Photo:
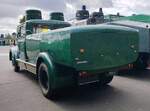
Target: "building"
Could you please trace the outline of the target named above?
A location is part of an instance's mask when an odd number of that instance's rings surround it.
[[[8,34],[6,35],[5,40],[5,45],[15,45],[16,43],[16,33],[12,33],[12,35]]]
[[[5,41],[4,34],[1,34],[0,37],[0,46],[3,45],[5,45]]]
[[[9,45],[15,45],[17,40],[16,33],[12,33],[12,35],[8,34],[5,35],[3,34],[0,35],[0,46]]]

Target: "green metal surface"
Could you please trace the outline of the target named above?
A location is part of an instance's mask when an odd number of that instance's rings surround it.
[[[28,57],[30,61],[34,63],[36,62],[36,58],[40,52],[48,52],[48,53],[54,60],[54,62],[68,66],[76,68],[78,70],[99,70],[116,68],[133,62],[137,59],[138,55],[138,33],[136,30],[129,28],[113,26],[102,25],[98,25],[94,26],[95,25],[92,26],[74,27],[56,30],[51,32],[32,35],[27,36],[26,40],[27,52]],[[85,53],[81,54],[79,49],[85,49]],[[86,62],[87,63],[82,63],[82,62]],[[131,47],[133,46],[134,48]]]
[[[72,33],[71,44],[71,50],[73,62],[74,66],[78,69],[76,70],[83,70],[90,71],[94,72],[97,71],[97,73],[101,70],[109,70],[115,68],[122,67],[120,66],[126,65],[135,61],[137,61],[136,60],[138,56],[138,32],[135,30],[130,28],[120,27],[111,26],[103,25],[98,25],[94,26],[84,27],[81,31],[81,29]],[[84,49],[85,51],[84,53],[80,53],[80,49]],[[134,48],[130,48],[133,46],[134,46]]]
[[[47,53],[45,52],[43,52],[39,54],[37,58],[38,58],[37,62],[39,59],[42,59],[44,63],[48,66],[48,71],[50,75],[50,79],[52,84],[52,88],[60,88],[68,86],[74,86],[76,81],[75,82],[74,73],[75,72],[74,69],[73,69],[69,67],[65,67],[61,65],[56,64],[54,63],[54,59]]]
[[[122,18],[124,20],[128,20],[135,21],[139,22],[150,23],[150,15],[147,15],[142,14],[138,15],[135,15]]]
[[[64,14],[61,12],[54,12],[50,14],[50,20],[57,20],[64,21]]]
[[[25,19],[25,20],[38,19],[42,19],[42,15],[40,10],[36,10],[30,9],[31,10],[26,10]]]
[[[146,53],[144,52],[149,53],[150,53],[150,31],[149,27],[146,26],[150,26],[150,24],[148,23],[139,22],[135,21],[125,20],[121,20],[119,21],[115,21],[108,24],[110,24],[122,26],[130,27],[138,30],[139,32],[139,52]]]

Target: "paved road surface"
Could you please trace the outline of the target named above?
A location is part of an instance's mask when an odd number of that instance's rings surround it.
[[[113,81],[109,86],[105,87],[98,88],[97,85],[93,85],[82,87],[78,90],[71,90],[64,92],[64,96],[62,96],[56,101],[52,101],[45,98],[42,95],[37,82],[34,77],[26,72],[17,73],[13,72],[13,68],[8,60],[8,51],[9,47],[0,47],[0,111],[150,111],[150,71],[146,70],[141,72],[142,71],[136,71],[124,72],[123,71],[122,76],[116,76]]]

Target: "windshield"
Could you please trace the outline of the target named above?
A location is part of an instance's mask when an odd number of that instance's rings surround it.
[[[48,26],[44,25],[40,25],[36,26],[33,26],[33,33],[36,33],[47,32],[51,30]]]

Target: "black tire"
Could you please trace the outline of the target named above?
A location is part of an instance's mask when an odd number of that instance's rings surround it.
[[[42,92],[45,97],[51,99],[55,99],[56,97],[55,91],[56,90],[52,89],[51,84],[52,86],[50,79],[48,71],[48,68],[46,64],[42,63],[41,63],[38,69],[38,81]]]
[[[137,60],[134,64],[134,68],[137,69],[143,70],[148,67],[149,55],[147,54],[141,54]]]
[[[16,57],[12,58],[12,64],[14,68],[15,73],[16,72],[20,72],[20,67],[17,62],[15,58]]]
[[[20,72],[20,68],[16,62],[14,65],[14,71],[16,72]]]
[[[12,54],[10,50],[9,55],[9,59],[11,62],[12,58]]]
[[[113,79],[114,76],[112,75],[107,74],[109,73],[103,73],[105,74],[100,74],[99,79],[100,86],[101,85],[106,85],[110,83]]]

